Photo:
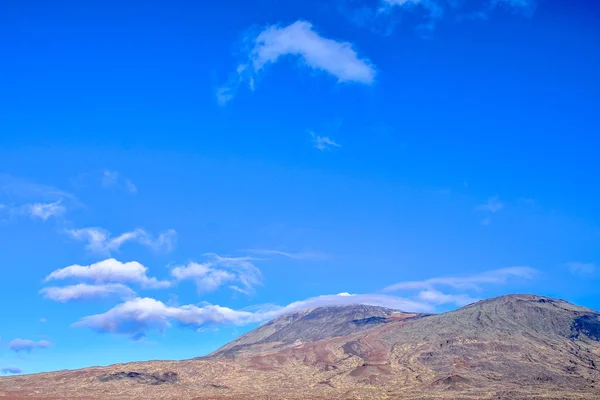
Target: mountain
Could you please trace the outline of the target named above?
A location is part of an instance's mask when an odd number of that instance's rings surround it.
[[[330,338],[345,336],[358,333],[389,322],[404,319],[420,318],[426,314],[409,313],[377,306],[361,305],[349,305],[347,306],[327,306],[284,315],[273,320],[233,341],[206,357],[208,359],[236,358],[254,353],[275,349],[277,350]]]
[[[511,295],[478,302],[454,311],[437,315],[412,314],[378,307],[361,306],[325,307],[282,316],[262,326],[204,358],[184,361],[161,361],[127,364],[27,376],[0,378],[0,399],[50,398],[57,399],[273,399],[492,399],[497,400],[530,399],[600,399],[600,313],[560,300],[531,295]]]

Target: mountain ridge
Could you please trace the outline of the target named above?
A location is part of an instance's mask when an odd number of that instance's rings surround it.
[[[294,345],[357,333],[391,321],[395,318],[418,318],[428,314],[404,312],[405,311],[378,306],[357,304],[353,305],[328,305],[285,314],[274,319],[255,329],[206,356],[207,359],[222,358],[235,358],[244,354],[244,350],[253,345],[260,347],[256,350],[265,351],[271,349],[281,349]]]

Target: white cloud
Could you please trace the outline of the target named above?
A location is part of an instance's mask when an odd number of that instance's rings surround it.
[[[324,260],[329,259],[332,257],[326,254],[314,252],[295,252],[295,253],[276,250],[264,249],[250,249],[248,251],[254,254],[270,256],[280,256],[292,259],[299,260]]]
[[[439,305],[444,304],[455,304],[458,306],[462,306],[473,303],[479,300],[478,298],[474,298],[468,295],[464,294],[446,294],[436,290],[424,290],[419,292],[417,298],[428,303]]]
[[[171,251],[175,245],[176,239],[176,234],[175,230],[169,230],[161,233],[155,238],[143,229],[136,229],[132,231],[124,233],[113,238],[108,230],[96,227],[91,227],[82,229],[72,229],[66,230],[66,233],[76,240],[88,242],[85,247],[90,252],[103,255],[108,255],[114,252],[118,252],[121,246],[128,242],[136,242],[157,251]]]
[[[313,146],[317,149],[321,151],[329,150],[333,147],[340,147],[342,146],[338,144],[328,137],[320,136],[316,135],[313,131],[309,134],[312,136],[313,140]]]
[[[328,305],[366,304],[413,311],[429,311],[433,308],[429,305],[401,298],[377,294],[373,295],[351,295],[346,292],[339,295],[330,295],[320,296],[292,303],[285,307],[268,305],[257,307],[255,311],[243,310],[236,310],[215,305],[205,305],[201,307],[194,305],[189,305],[177,307],[168,306],[157,300],[150,298],[137,298],[118,305],[105,313],[85,317],[73,325],[88,328],[100,333],[108,333],[125,334],[135,338],[143,337],[145,332],[151,330],[163,331],[174,323],[197,330],[208,324],[225,324],[242,325],[261,322],[271,319],[283,314]]]
[[[145,288],[164,288],[169,287],[173,284],[168,281],[160,281],[155,278],[148,278],[147,273],[148,269],[137,261],[127,262],[124,263],[112,258],[92,264],[88,266],[74,265],[63,268],[54,271],[46,277],[45,282],[56,280],[75,279],[83,279],[92,281],[97,284],[116,283],[135,283],[140,285]]]
[[[323,295],[292,303],[278,310],[280,314],[308,309],[324,306],[337,306],[357,304],[361,304],[385,307],[404,311],[415,312],[429,312],[433,310],[432,306],[426,303],[405,298],[380,294],[350,294],[345,292],[335,295]]]
[[[171,274],[177,281],[193,280],[199,292],[208,292],[213,291],[226,284],[231,284],[230,288],[239,292],[246,293],[251,293],[254,289],[254,287],[262,283],[262,275],[260,271],[251,261],[255,260],[251,257],[224,257],[211,253],[204,255],[209,258],[203,263],[190,262],[182,266],[177,266],[172,269]]]
[[[66,212],[66,208],[62,205],[60,200],[52,203],[35,203],[24,206],[27,213],[32,217],[41,219],[45,221],[49,218],[53,216],[61,216]]]
[[[455,289],[472,290],[480,290],[482,285],[491,284],[502,284],[507,283],[509,279],[515,278],[530,279],[536,275],[538,271],[529,267],[509,267],[483,272],[483,273],[462,277],[445,277],[435,278],[419,281],[413,281],[401,282],[384,288],[385,292],[404,290],[420,290],[420,289],[433,291],[438,286],[447,286]]]
[[[270,25],[255,37],[249,39],[252,43],[248,62],[241,64],[237,67],[236,74],[227,84],[217,89],[217,99],[220,104],[224,104],[233,98],[238,85],[246,80],[253,91],[255,76],[269,64],[275,63],[285,56],[293,56],[299,58],[303,64],[313,69],[326,72],[337,78],[338,82],[355,82],[365,84],[372,84],[376,74],[374,66],[366,59],[360,57],[350,43],[331,39],[320,36],[313,28],[312,23],[300,20],[286,26]]]
[[[368,60],[360,59],[350,43],[324,38],[314,31],[311,23],[304,21],[298,21],[285,27],[271,26],[266,29],[257,36],[254,47],[251,53],[252,64],[255,71],[259,71],[267,64],[276,62],[281,56],[292,55],[298,56],[311,68],[323,70],[337,77],[340,82],[351,81],[369,84],[373,82],[375,74],[375,70]]]
[[[99,284],[95,285],[83,284],[78,284],[62,287],[49,287],[45,288],[40,291],[46,298],[60,302],[67,302],[73,300],[87,300],[112,296],[117,296],[123,298],[132,298],[136,296],[136,293],[130,288],[122,284]]]
[[[597,267],[596,265],[592,263],[570,262],[565,265],[571,270],[572,274],[578,275],[582,275],[586,276],[593,275],[595,272]]]
[[[137,337],[142,333],[148,330],[154,330],[163,331],[170,326],[173,320],[183,325],[198,328],[208,323],[229,323],[240,325],[260,321],[260,317],[250,312],[237,311],[224,307],[210,305],[199,307],[192,305],[177,307],[172,307],[152,298],[136,298],[115,307],[105,313],[86,317],[73,325],[87,327],[101,333],[110,333],[127,334]]]
[[[504,204],[499,200],[497,196],[495,197],[490,197],[486,203],[479,205],[476,209],[477,211],[481,211],[495,213],[499,211],[504,208]]]
[[[518,279],[525,280],[533,278],[539,271],[529,267],[509,267],[488,271],[470,276],[458,277],[444,277],[434,278],[418,281],[409,281],[396,283],[383,289],[383,292],[408,291],[418,291],[414,297],[415,300],[434,306],[453,304],[460,307],[477,301],[480,299],[472,296],[467,292],[472,291],[480,292],[487,285],[498,285],[510,283],[509,281]],[[455,293],[446,293],[441,290],[442,286],[446,290],[450,290]]]
[[[18,353],[22,351],[30,352],[36,349],[47,349],[53,347],[53,345],[50,341],[43,340],[36,342],[31,340],[21,339],[15,339],[8,343],[8,348]]]

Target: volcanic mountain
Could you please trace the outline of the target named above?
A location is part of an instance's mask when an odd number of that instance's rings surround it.
[[[206,357],[185,361],[157,361],[34,375],[0,378],[0,399],[258,399],[531,399],[600,399],[600,313],[559,300],[530,295],[512,295],[478,302],[454,311],[437,315],[425,315],[369,306],[324,307],[282,316],[243,336]]]
[[[237,358],[244,355],[259,353],[269,350],[276,350],[336,337],[340,337],[357,334],[379,325],[399,320],[423,317],[425,314],[408,313],[401,311],[377,306],[361,305],[349,305],[347,306],[326,306],[294,313],[287,314],[275,319],[229,343],[205,358],[211,359]]]

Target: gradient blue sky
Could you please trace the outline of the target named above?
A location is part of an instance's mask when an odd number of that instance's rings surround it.
[[[518,292],[536,292],[600,310],[599,144],[600,108],[600,7],[593,1],[471,0],[372,0],[195,2],[191,1],[18,1],[5,1],[0,18],[0,302],[0,372],[34,372],[138,360],[190,358],[208,353],[274,315],[315,305],[360,302],[434,312],[450,310],[480,298]]]

